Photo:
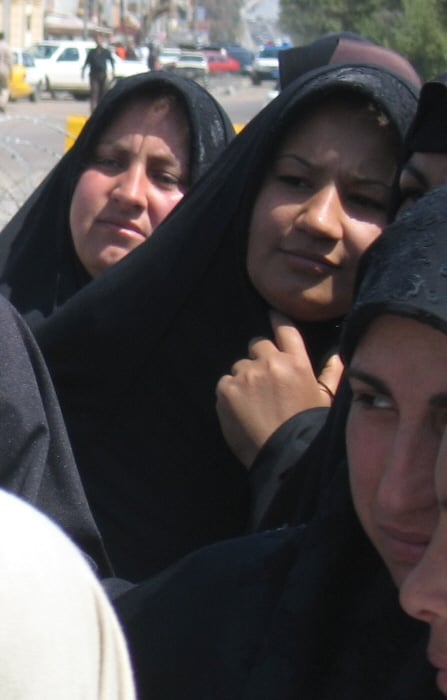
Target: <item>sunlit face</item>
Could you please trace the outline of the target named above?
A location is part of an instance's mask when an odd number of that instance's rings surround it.
[[[280,147],[254,206],[249,231],[247,266],[251,281],[270,306],[297,320],[314,321],[336,318],[346,313],[351,303],[356,269],[361,254],[380,233],[385,223],[398,152],[396,135],[392,126],[379,124],[379,117],[365,106],[350,106],[349,101],[331,99],[326,101],[291,129]]]
[[[374,320],[357,347],[348,371],[353,398],[347,425],[347,447],[351,488],[356,511],[363,528],[382,558],[398,586],[420,561],[432,536],[437,520],[437,506],[434,489],[434,467],[447,417],[447,335],[415,320],[387,315]]]
[[[165,98],[156,100],[145,98],[131,103],[102,135],[91,163],[80,177],[73,195],[70,208],[70,224],[75,250],[82,264],[93,278],[117,262],[152,235],[154,230],[182,198],[187,189],[189,176],[189,130],[187,120],[180,108]]]
[[[402,586],[400,596],[402,606],[410,615],[428,623],[430,627],[430,639],[428,651],[428,657],[431,663],[438,669],[437,681],[439,689],[447,696],[447,432],[444,433],[435,469],[435,488],[439,511],[439,517],[436,529],[431,541],[425,553],[417,567],[408,576]]]
[[[424,153],[416,152],[411,157],[403,168],[399,180],[399,187],[401,195],[401,204],[399,208],[399,214],[406,209],[412,206],[425,192],[445,183],[447,183],[447,153]]]

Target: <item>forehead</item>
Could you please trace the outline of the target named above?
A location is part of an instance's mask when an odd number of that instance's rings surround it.
[[[348,172],[355,173],[359,170],[363,173],[374,175],[377,171],[383,175],[393,175],[397,162],[400,140],[394,127],[385,120],[383,115],[364,100],[347,100],[340,97],[330,97],[309,109],[288,128],[276,151],[276,157],[295,153],[319,165],[332,162]]]
[[[384,377],[389,382],[400,381],[403,376],[411,387],[413,392],[418,390],[418,378],[421,391],[445,390],[447,386],[447,335],[428,324],[411,318],[390,314],[384,314],[374,319],[364,332],[353,354],[351,366],[360,366],[366,370],[370,370]],[[411,376],[411,382],[407,381]]]
[[[388,143],[391,134],[396,135],[398,133],[376,106],[363,97],[350,95],[344,97],[340,96],[329,96],[321,100],[317,104],[307,107],[303,113],[298,113],[294,122],[289,125],[280,144],[279,149],[287,148],[296,144],[303,144],[316,141],[322,141],[326,143],[330,140],[345,140],[349,143],[356,139],[355,147],[360,148],[366,137],[371,138]]]
[[[189,124],[185,109],[177,97],[171,96],[161,97],[138,97],[129,102],[122,108],[113,121],[101,134],[100,140],[117,138],[132,132],[144,134],[157,133],[174,136],[183,136],[187,133]]]

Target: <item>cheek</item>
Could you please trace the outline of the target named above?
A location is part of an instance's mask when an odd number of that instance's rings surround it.
[[[350,228],[345,237],[345,246],[352,261],[357,265],[361,256],[366,250],[381,234],[386,221],[379,223],[368,223],[355,220],[351,220]]]
[[[185,193],[179,192],[172,193],[162,191],[148,199],[148,208],[151,222],[154,227],[161,223],[166,217],[183,198]]]
[[[102,179],[95,173],[91,171],[87,171],[81,175],[77,184],[71,201],[70,210],[70,228],[75,236],[78,228],[91,220],[103,205],[101,195],[102,190],[104,189]]]
[[[346,431],[347,451],[349,470],[349,478],[354,506],[360,520],[368,533],[369,512],[375,496],[380,476],[377,471],[380,464],[379,453],[379,444],[373,437],[367,421],[364,416],[360,415],[354,405],[349,414]]]
[[[286,235],[288,222],[291,218],[287,208],[283,206],[275,206],[264,197],[258,203],[255,207],[250,221],[248,239],[248,261],[261,258],[267,255],[277,246],[280,239]]]

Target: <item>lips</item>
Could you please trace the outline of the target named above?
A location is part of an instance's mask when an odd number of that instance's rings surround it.
[[[133,237],[134,233],[139,237],[146,238],[148,237],[139,226],[132,222],[127,220],[102,219],[98,221],[97,220],[97,224],[111,229],[115,232],[121,235],[129,235],[129,234]]]
[[[310,271],[314,270],[315,272],[326,273],[340,268],[341,266],[337,263],[322,255],[305,250],[297,249],[289,250],[281,247],[280,252],[286,256],[289,263],[293,266],[301,267]]]
[[[392,527],[385,526],[380,528],[383,541],[392,558],[397,562],[404,564],[409,564],[414,565],[418,563],[423,555],[431,537],[422,533],[408,532]]]

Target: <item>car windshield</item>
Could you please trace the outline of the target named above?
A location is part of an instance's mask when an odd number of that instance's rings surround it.
[[[179,57],[179,61],[183,61],[194,62],[200,63],[203,62],[203,57],[192,54],[184,54]]]
[[[34,67],[35,65],[33,56],[29,53],[25,52],[22,55],[23,65],[27,67]]]
[[[28,50],[35,58],[42,59],[47,59],[51,57],[58,48],[58,44],[47,45],[42,44],[38,44],[30,47]]]

